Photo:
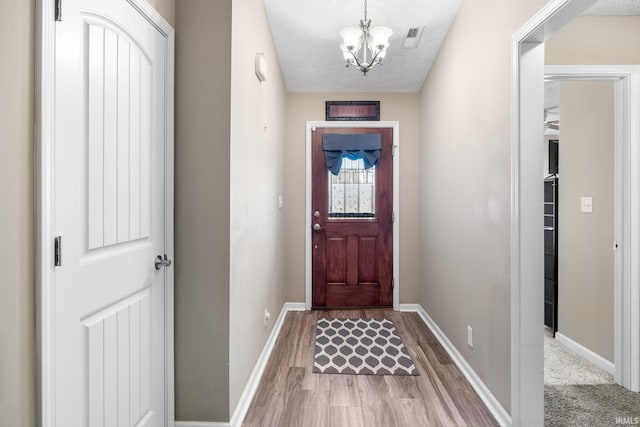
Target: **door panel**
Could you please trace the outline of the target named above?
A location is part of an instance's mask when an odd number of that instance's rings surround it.
[[[347,244],[347,240],[344,236],[328,237],[327,240],[326,272],[327,282],[333,284],[347,284],[347,257],[348,251]]]
[[[361,282],[366,283],[366,282],[375,283],[378,277],[377,258],[377,237],[362,237],[359,239],[358,258],[358,273]]]
[[[88,172],[89,250],[149,237],[150,146],[151,124],[151,66],[147,57],[128,36],[109,27],[108,23],[98,18],[92,18],[89,22],[85,21],[85,34],[88,48],[83,58],[88,74],[88,147],[89,157]]]
[[[89,425],[100,425],[106,416],[108,426],[110,417],[118,419],[119,425],[134,425],[149,412],[151,354],[150,349],[151,339],[150,334],[150,288],[146,289],[83,320],[88,335],[89,401]]]
[[[53,359],[55,408],[53,425],[57,427],[132,426],[158,427],[165,425],[165,272],[154,268],[154,257],[165,252],[165,153],[167,141],[165,131],[165,40],[155,27],[125,0],[65,0],[64,20],[56,24],[55,103],[54,234],[62,236],[62,263],[53,273],[53,328],[55,347]]]
[[[332,284],[328,284],[326,295],[326,307],[375,307],[380,306],[380,291],[378,285],[365,284],[361,284],[356,287]]]
[[[313,231],[312,243],[313,307],[389,306],[393,304],[392,275],[392,129],[368,128],[318,128],[313,132],[312,145],[312,178],[313,182],[312,209],[318,216],[312,216],[312,223],[319,229]],[[343,168],[338,176],[332,176],[327,169],[323,148],[323,134],[364,134],[380,134],[382,147],[378,164],[370,169],[364,169],[363,163],[356,160],[343,161]]]
[[[358,265],[357,260],[358,262],[358,236],[353,234],[348,234],[346,239],[347,241],[347,249],[346,253],[347,267],[347,285],[352,286],[356,286],[359,284]]]

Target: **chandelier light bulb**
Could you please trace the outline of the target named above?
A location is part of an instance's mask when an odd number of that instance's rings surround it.
[[[389,45],[388,41],[393,33],[392,29],[388,27],[384,26],[379,26],[371,29],[369,32],[372,42],[372,46],[379,50],[384,50]]]
[[[356,50],[361,43],[362,36],[362,32],[360,28],[353,26],[344,28],[340,31],[340,35],[343,39],[344,43],[343,44],[347,50]]]

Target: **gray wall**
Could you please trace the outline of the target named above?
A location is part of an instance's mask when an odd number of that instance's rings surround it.
[[[284,302],[284,209],[278,209],[278,196],[284,194],[284,139],[286,93],[262,0],[233,0],[231,73],[230,190],[230,286],[229,403],[232,414]],[[267,80],[263,83],[257,79],[254,68],[255,53],[264,53],[268,67]],[[271,321],[264,327],[264,309],[269,310],[272,315]]]
[[[604,17],[590,16],[576,18],[551,37],[545,44],[545,64],[640,64],[640,44],[631,42],[640,39],[640,16],[608,16]]]
[[[546,0],[488,0],[484,1],[463,1],[456,18],[421,91],[422,144],[421,155],[421,287],[419,301],[506,409],[510,408],[510,257],[511,208],[510,204],[511,162],[510,118],[511,110],[511,36],[545,4]],[[466,343],[467,325],[473,326],[475,348],[471,349]]]
[[[185,421],[228,421],[231,416],[283,305],[284,228],[283,223],[284,211],[278,208],[278,196],[283,194],[285,92],[262,0],[240,1],[182,0],[177,5],[176,17],[177,63],[176,116],[176,418]],[[268,80],[259,83],[254,71],[254,54],[264,52],[268,65]],[[271,322],[264,326],[264,309],[272,314]]]
[[[381,120],[396,120],[400,122],[400,247],[396,249],[400,256],[400,303],[416,303],[419,286],[419,233],[418,200],[416,196],[419,192],[420,106],[418,94],[399,94],[381,93],[377,94],[289,93],[287,97],[286,129],[285,176],[285,199],[288,207],[285,212],[286,234],[286,284],[285,297],[287,301],[305,302],[305,203],[306,199],[305,180],[306,139],[305,128],[307,119],[321,121],[325,119],[325,100],[379,100],[381,104]]]
[[[180,0],[176,12],[175,194],[175,355],[176,419],[194,421],[229,420],[229,302],[230,142],[231,54],[231,0]]]
[[[34,180],[33,176],[34,72],[34,41],[35,3],[25,1],[15,2],[3,1],[0,5],[0,14],[6,22],[0,26],[0,49],[3,65],[0,69],[0,197],[2,207],[0,211],[0,258],[3,264],[0,280],[0,425],[28,427],[35,424],[34,325],[34,241],[33,214]]]
[[[614,256],[612,248],[614,237],[614,91],[613,82],[582,81],[560,82],[560,109],[562,138],[560,143],[559,234],[558,260],[559,268],[559,332],[588,348],[608,360],[613,362],[614,300]],[[593,213],[581,213],[580,208],[580,199],[583,195],[593,197]]]

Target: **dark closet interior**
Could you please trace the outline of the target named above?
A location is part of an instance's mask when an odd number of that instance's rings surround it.
[[[554,337],[558,329],[558,233],[558,201],[559,181],[558,174],[558,140],[551,140],[549,143],[549,171],[550,175],[544,179],[544,324],[552,329]]]

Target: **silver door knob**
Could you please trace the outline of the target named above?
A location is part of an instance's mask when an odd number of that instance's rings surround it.
[[[155,270],[159,270],[163,267],[167,267],[171,265],[172,261],[168,259],[166,253],[163,258],[161,255],[157,256],[155,260]]]
[[[318,231],[322,230],[322,226],[321,228],[320,224],[316,223],[313,225],[313,229],[314,231]]]

